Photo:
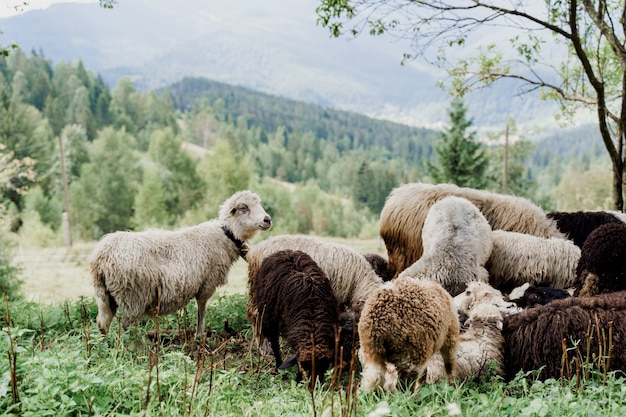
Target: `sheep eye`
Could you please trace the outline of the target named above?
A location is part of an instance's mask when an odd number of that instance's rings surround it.
[[[241,213],[245,213],[249,212],[248,206],[245,205],[241,205],[237,207],[237,211],[239,211]]]
[[[470,296],[471,295],[471,291],[469,290],[468,289],[465,293],[466,296]]]

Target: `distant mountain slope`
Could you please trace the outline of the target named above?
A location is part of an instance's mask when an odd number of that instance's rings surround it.
[[[413,127],[389,121],[373,119],[357,113],[330,109],[317,105],[270,95],[245,88],[200,78],[187,77],[167,88],[175,107],[180,110],[190,109],[198,99],[204,99],[213,105],[219,100],[222,114],[217,115],[222,118],[229,117],[234,120],[243,115],[250,126],[262,127],[268,132],[274,132],[281,126],[286,128],[287,132],[311,132],[321,139],[337,141],[348,138],[351,149],[361,146],[366,149],[377,148],[393,151],[397,142],[403,140],[412,142],[412,146],[423,148],[419,155],[432,152],[432,144],[439,136],[439,132],[431,129]],[[399,157],[413,159],[406,155],[393,155]]]
[[[100,74],[112,86],[123,76],[130,76],[140,88],[159,88],[180,80],[186,76],[203,77],[246,87],[271,94],[419,126],[436,126],[446,121],[449,98],[434,85],[441,76],[434,68],[414,61],[402,67],[399,61],[408,44],[365,35],[354,40],[330,38],[327,30],[316,25],[316,0],[305,0],[287,3],[280,0],[189,0],[178,2],[163,0],[122,0],[111,10],[102,9],[96,4],[56,4],[45,10],[34,10],[18,16],[0,19],[1,40],[4,45],[16,40],[26,51],[34,50],[55,61],[74,61],[82,59],[86,67]],[[519,123],[545,123],[551,120],[555,105],[538,101],[537,96],[515,97],[516,89],[510,84],[498,83],[494,88],[480,91],[468,98],[469,112],[476,125],[502,125],[511,116]]]

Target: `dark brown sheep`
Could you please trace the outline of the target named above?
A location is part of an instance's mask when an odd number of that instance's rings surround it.
[[[374,272],[386,282],[391,280],[393,278],[390,273],[388,267],[388,262],[386,258],[376,253],[364,253],[363,255],[373,268]]]
[[[283,250],[270,255],[264,259],[259,269],[258,274],[251,287],[252,297],[259,310],[260,321],[256,324],[261,335],[268,339],[272,348],[278,370],[297,364],[298,368],[297,380],[301,380],[304,371],[311,379],[311,389],[317,379],[322,380],[326,371],[333,366],[336,329],[339,325],[339,307],[328,278],[310,256],[301,251]],[[283,363],[280,350],[279,336],[283,336],[295,352],[294,356]]]
[[[568,239],[573,241],[575,245],[581,248],[589,235],[598,227],[605,224],[616,223],[624,224],[624,222],[613,214],[608,211],[598,211],[557,212],[547,213],[548,218],[555,220],[558,229],[567,236]]]
[[[547,304],[505,317],[503,331],[504,341],[504,358],[505,378],[511,381],[519,371],[529,371],[542,369],[539,374],[539,379],[558,378],[562,377],[569,378],[575,375],[577,370],[573,358],[578,357],[582,363],[592,363],[595,369],[600,369],[600,363],[608,363],[608,370],[626,370],[626,291],[588,297],[572,297],[553,301]],[[609,352],[611,347],[609,360],[604,361]],[[593,363],[594,360],[603,362]]]
[[[577,268],[576,273],[582,285],[579,296],[589,296],[604,293],[626,290],[626,224],[606,224],[599,227],[591,233],[585,242],[581,250],[581,256]]]

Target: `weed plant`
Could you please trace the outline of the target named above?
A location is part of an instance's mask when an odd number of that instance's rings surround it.
[[[295,370],[275,372],[273,358],[261,355],[252,340],[252,332],[245,318],[245,295],[215,296],[207,309],[207,334],[197,338],[193,332],[196,314],[193,302],[177,314],[145,322],[121,332],[115,319],[108,335],[102,336],[95,327],[96,305],[90,298],[58,306],[48,306],[5,298],[1,326],[0,350],[7,360],[0,360],[0,414],[31,416],[304,416],[540,416],[626,416],[626,385],[622,374],[590,369],[570,379],[540,381],[535,373],[519,374],[513,381],[505,383],[491,370],[477,378],[457,383],[425,384],[413,395],[410,386],[403,386],[393,393],[379,392],[364,394],[357,391],[359,376],[355,363],[341,375],[329,375],[310,393],[305,382],[298,384],[294,382]]]

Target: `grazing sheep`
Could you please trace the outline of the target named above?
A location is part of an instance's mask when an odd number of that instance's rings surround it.
[[[538,305],[544,305],[552,301],[569,297],[572,295],[569,291],[562,289],[547,287],[539,287],[526,283],[521,286],[516,288],[509,294],[507,299],[515,304],[519,307],[524,308],[534,307]]]
[[[492,231],[488,222],[475,205],[465,198],[453,196],[448,196],[434,203],[429,210],[426,216],[422,230],[422,239],[424,250],[423,256],[418,260],[399,274],[398,278],[409,277],[420,279],[429,279],[439,283],[453,296],[464,291],[468,283],[474,281],[488,282],[488,273],[484,266],[488,259],[492,250]]]
[[[607,224],[599,227],[591,233],[585,242],[581,251],[581,257],[577,267],[576,273],[582,285],[578,295],[587,296],[609,292],[626,290],[626,224]]]
[[[307,373],[311,379],[311,388],[317,379],[322,379],[325,373],[333,364],[335,349],[335,332],[339,325],[339,308],[328,278],[310,256],[299,250],[283,250],[272,254],[263,260],[251,288],[252,299],[259,309],[261,334],[270,341],[278,369],[283,369],[298,363],[298,380],[302,379],[302,372]],[[279,338],[282,334],[296,354],[283,363],[281,357]]]
[[[558,238],[544,238],[521,233],[498,230],[492,231],[493,239],[493,248],[486,267],[489,272],[489,281],[492,286],[504,292],[509,292],[516,287],[528,282],[535,285],[564,289],[581,286],[576,274],[576,268],[581,256],[581,249],[570,240]]]
[[[207,301],[213,294],[218,286],[225,284],[230,267],[245,250],[247,240],[251,239],[258,230],[269,230],[272,225],[271,218],[262,207],[260,198],[248,190],[235,193],[221,205],[218,219],[173,231],[159,230],[149,230],[141,232],[116,232],[105,235],[97,244],[89,262],[95,290],[95,297],[98,308],[97,324],[101,332],[106,334],[119,306],[124,312],[122,323],[123,328],[136,324],[145,316],[164,315],[176,312],[194,298],[198,306],[197,333],[203,333]]]
[[[457,315],[452,304],[452,298],[442,286],[433,281],[398,278],[384,284],[370,295],[363,306],[358,328],[360,344],[359,357],[363,367],[361,385],[362,391],[369,392],[379,387],[386,389],[394,389],[388,382],[389,374],[387,370],[388,364],[395,366],[401,379],[415,380],[414,390],[422,382],[427,360],[437,352],[441,352],[446,374],[450,383],[456,375],[456,351],[459,334],[459,324]]]
[[[470,311],[468,321],[469,327],[459,338],[456,360],[457,364],[457,379],[464,380],[471,376],[477,376],[486,371],[488,365],[495,366],[496,374],[502,374],[503,359],[502,352],[504,341],[502,334],[503,320],[503,315],[498,307],[489,303],[482,303],[477,305]],[[431,383],[443,382],[446,377],[442,355],[437,353],[428,360],[426,370],[426,382]]]
[[[591,363],[595,360],[608,364],[607,370],[619,370],[626,371],[626,291],[622,291],[590,297],[572,297],[553,301],[545,305],[525,310],[518,314],[505,317],[503,331],[504,341],[504,358],[505,378],[511,381],[520,370],[525,372],[542,369],[539,374],[540,379],[565,377],[569,378],[575,375],[577,370],[574,359],[583,363]],[[600,364],[596,363],[593,368],[599,369]],[[610,353],[610,358],[605,357]]]
[[[380,234],[386,245],[390,273],[395,277],[421,257],[423,252],[421,231],[428,209],[437,201],[447,196],[452,195],[467,198],[482,212],[492,228],[531,234],[543,237],[565,237],[557,228],[554,220],[548,219],[543,210],[527,199],[468,188],[461,188],[451,184],[442,184],[434,185],[422,183],[410,183],[393,189],[387,198],[380,217]]]
[[[268,256],[276,252],[287,249],[300,250],[308,254],[324,272],[329,279],[341,311],[348,310],[359,310],[368,295],[383,283],[382,279],[373,271],[372,267],[361,253],[346,246],[324,241],[315,237],[300,235],[281,235],[271,237],[250,247],[246,258],[248,265],[248,288],[252,288],[262,261]],[[262,342],[257,327],[257,307],[252,296],[253,292],[249,291],[247,307],[247,318],[251,323],[258,341]]]
[[[381,277],[384,282],[386,282],[392,279],[392,277],[389,272],[388,267],[388,263],[386,259],[382,256],[376,253],[367,253],[363,254],[366,259],[370,264],[374,270],[377,275]]]
[[[555,220],[559,230],[566,235],[568,239],[572,240],[581,249],[584,243],[591,232],[601,225],[611,223],[618,223],[623,224],[624,222],[612,212],[599,210],[601,211],[554,212],[547,213],[548,217]]]

